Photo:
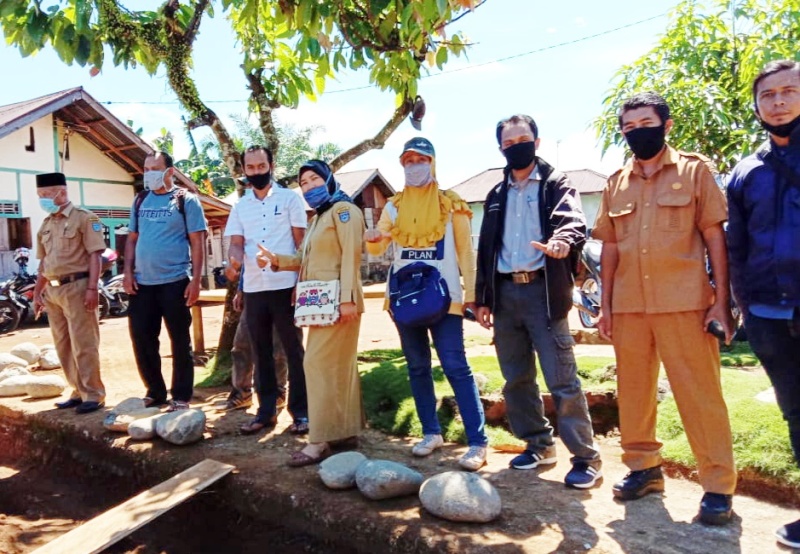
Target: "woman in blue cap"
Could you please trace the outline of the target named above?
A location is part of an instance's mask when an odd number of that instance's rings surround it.
[[[427,456],[444,444],[437,415],[431,363],[430,333],[445,375],[452,387],[464,425],[469,448],[458,464],[463,468],[474,472],[485,464],[488,441],[484,431],[485,419],[476,384],[465,354],[463,338],[463,316],[470,309],[474,310],[475,260],[471,242],[471,209],[456,193],[439,189],[434,170],[435,150],[426,138],[418,137],[407,141],[400,158],[405,174],[405,189],[390,199],[384,208],[377,229],[368,230],[364,236],[369,254],[380,255],[394,242],[393,278],[397,283],[404,268],[428,270],[427,266],[433,266],[446,283],[450,298],[444,303],[436,321],[426,318],[425,323],[411,323],[409,318],[400,317],[399,308],[392,302],[390,310],[394,317],[407,363],[411,388],[424,436],[411,450],[415,456]],[[463,275],[464,291],[460,284]]]
[[[287,465],[298,467],[317,463],[331,454],[330,444],[354,438],[360,433],[364,422],[360,384],[357,366],[357,346],[361,317],[364,310],[363,292],[360,273],[364,219],[361,211],[346,194],[341,191],[330,167],[322,160],[310,160],[299,169],[299,183],[305,199],[309,206],[316,211],[301,249],[295,256],[277,255],[263,249],[257,258],[259,265],[263,267],[269,264],[273,270],[299,271],[299,282],[312,280],[327,281],[339,279],[339,318],[332,326],[310,326],[304,362],[308,399],[309,423],[309,445],[293,454]]]

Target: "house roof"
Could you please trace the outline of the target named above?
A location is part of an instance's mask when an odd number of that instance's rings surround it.
[[[484,201],[491,188],[503,180],[503,168],[492,168],[484,171],[454,186],[450,189],[458,194],[468,203]],[[602,192],[605,186],[607,177],[593,170],[586,169],[563,171],[580,194],[593,194]]]
[[[385,197],[390,197],[396,194],[396,191],[381,173],[378,169],[367,169],[347,172],[339,172],[335,173],[335,178],[339,183],[342,191],[355,200],[363,191],[368,185],[373,184],[380,189]],[[231,205],[235,204],[239,197],[238,191],[234,191],[221,200]],[[296,183],[292,183],[291,188],[302,197],[302,193]]]
[[[7,105],[0,107],[0,139],[48,115],[53,115],[56,124],[79,134],[128,173],[136,180],[142,180],[142,167],[147,156],[155,151],[152,147],[90,95],[80,86],[25,101]],[[231,207],[218,199],[199,193],[196,184],[185,175],[176,169],[176,177],[179,185],[198,194],[207,216],[216,217],[226,217]]]

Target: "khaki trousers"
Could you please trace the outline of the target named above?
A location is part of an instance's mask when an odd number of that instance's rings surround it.
[[[642,470],[662,464],[660,449],[662,445],[656,438],[657,388],[659,361],[663,362],[685,431],[698,465],[699,480],[705,492],[733,494],[736,484],[736,472],[733,457],[731,433],[727,409],[721,390],[718,340],[703,330],[704,311],[656,314],[632,313],[614,314],[612,319],[614,344],[617,359],[618,399],[624,463],[632,470]]]
[[[88,286],[88,279],[83,279],[57,287],[46,286],[44,299],[54,343],[68,383],[73,389],[70,398],[85,401],[103,402],[105,398],[105,390],[100,375],[99,346],[99,327],[97,310],[87,311],[84,305],[85,294]]]

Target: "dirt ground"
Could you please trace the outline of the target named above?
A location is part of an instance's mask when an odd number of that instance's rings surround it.
[[[227,390],[198,390],[194,403],[208,412],[208,440],[186,448],[167,447],[162,443],[135,443],[102,430],[102,413],[78,416],[53,410],[53,400],[28,401],[20,398],[0,399],[0,417],[33,418],[48,425],[80,430],[75,439],[92,441],[121,455],[183,468],[206,457],[237,465],[237,473],[117,546],[114,552],[260,552],[266,547],[273,552],[346,552],[356,543],[361,550],[388,551],[390,546],[403,551],[491,552],[643,552],[690,553],[786,552],[773,541],[776,526],[797,519],[798,512],[740,495],[734,499],[735,521],[725,528],[709,528],[693,521],[702,492],[697,483],[681,478],[669,478],[665,495],[653,495],[629,504],[612,500],[611,484],[624,475],[617,438],[599,438],[606,480],[590,491],[566,490],[562,480],[569,467],[569,452],[559,443],[559,464],[541,471],[515,471],[507,468],[512,454],[493,451],[481,474],[496,486],[504,503],[502,517],[491,524],[474,525],[447,523],[426,513],[414,497],[381,502],[366,501],[357,491],[331,492],[321,484],[313,467],[290,471],[284,464],[290,453],[304,442],[285,431],[290,421],[284,413],[275,432],[257,437],[240,437],[236,428],[250,416],[244,412],[216,413]],[[141,490],[123,482],[119,486],[93,483],[46,466],[37,467],[0,457],[0,552],[26,553]],[[142,395],[124,319],[108,319],[101,324],[101,359],[109,406],[127,397]],[[413,459],[409,454],[410,441],[367,430],[358,449],[367,456],[404,462],[427,476],[457,468],[455,461],[466,448],[451,444],[427,459]],[[370,299],[358,343],[361,350],[398,347],[397,335],[378,299]],[[28,339],[40,345],[51,341],[48,328],[29,328],[0,338],[0,353]],[[280,527],[270,528],[272,535],[259,535],[265,525],[246,515],[233,515],[230,506],[219,512],[218,496],[243,508],[256,506],[260,518],[287,525],[293,532]],[[213,348],[217,341],[221,308],[203,309],[206,345]],[[613,355],[608,346],[578,346],[578,354]],[[337,547],[295,532],[299,529],[337,541]],[[489,336],[475,324],[467,324],[466,336]],[[162,333],[162,354],[168,374],[168,338]],[[469,356],[492,351],[484,346],[469,351]],[[253,541],[236,542],[244,535]],[[226,539],[214,543],[210,536]]]

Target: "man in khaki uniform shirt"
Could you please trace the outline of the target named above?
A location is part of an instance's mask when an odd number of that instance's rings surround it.
[[[45,219],[37,235],[37,256],[40,260],[34,295],[34,307],[37,314],[46,308],[56,350],[69,384],[73,389],[69,400],[55,404],[60,409],[74,408],[78,414],[93,412],[104,406],[105,392],[100,375],[99,350],[99,329],[97,311],[98,297],[97,286],[101,264],[101,253],[106,247],[99,218],[90,211],[74,206],[68,198],[65,176],[61,173],[37,174],[37,191],[41,207],[50,214]]]
[[[736,485],[729,420],[721,388],[718,342],[706,329],[711,322],[720,323],[729,342],[732,324],[729,306],[729,287],[723,223],[727,218],[726,201],[709,168],[709,160],[697,154],[679,152],[665,144],[665,136],[673,126],[665,100],[654,93],[642,93],[628,100],[621,109],[620,126],[634,157],[608,180],[592,236],[604,241],[601,263],[602,301],[603,312],[598,326],[601,334],[613,340],[617,359],[620,423],[623,461],[632,471],[614,487],[614,495],[622,500],[636,499],[650,492],[664,490],[660,453],[661,443],[656,440],[657,385],[659,362],[663,361],[688,439],[698,464],[699,480],[705,491],[698,516],[705,524],[725,524],[732,518],[731,497]],[[711,286],[706,269],[706,249],[714,272],[716,290]]]

